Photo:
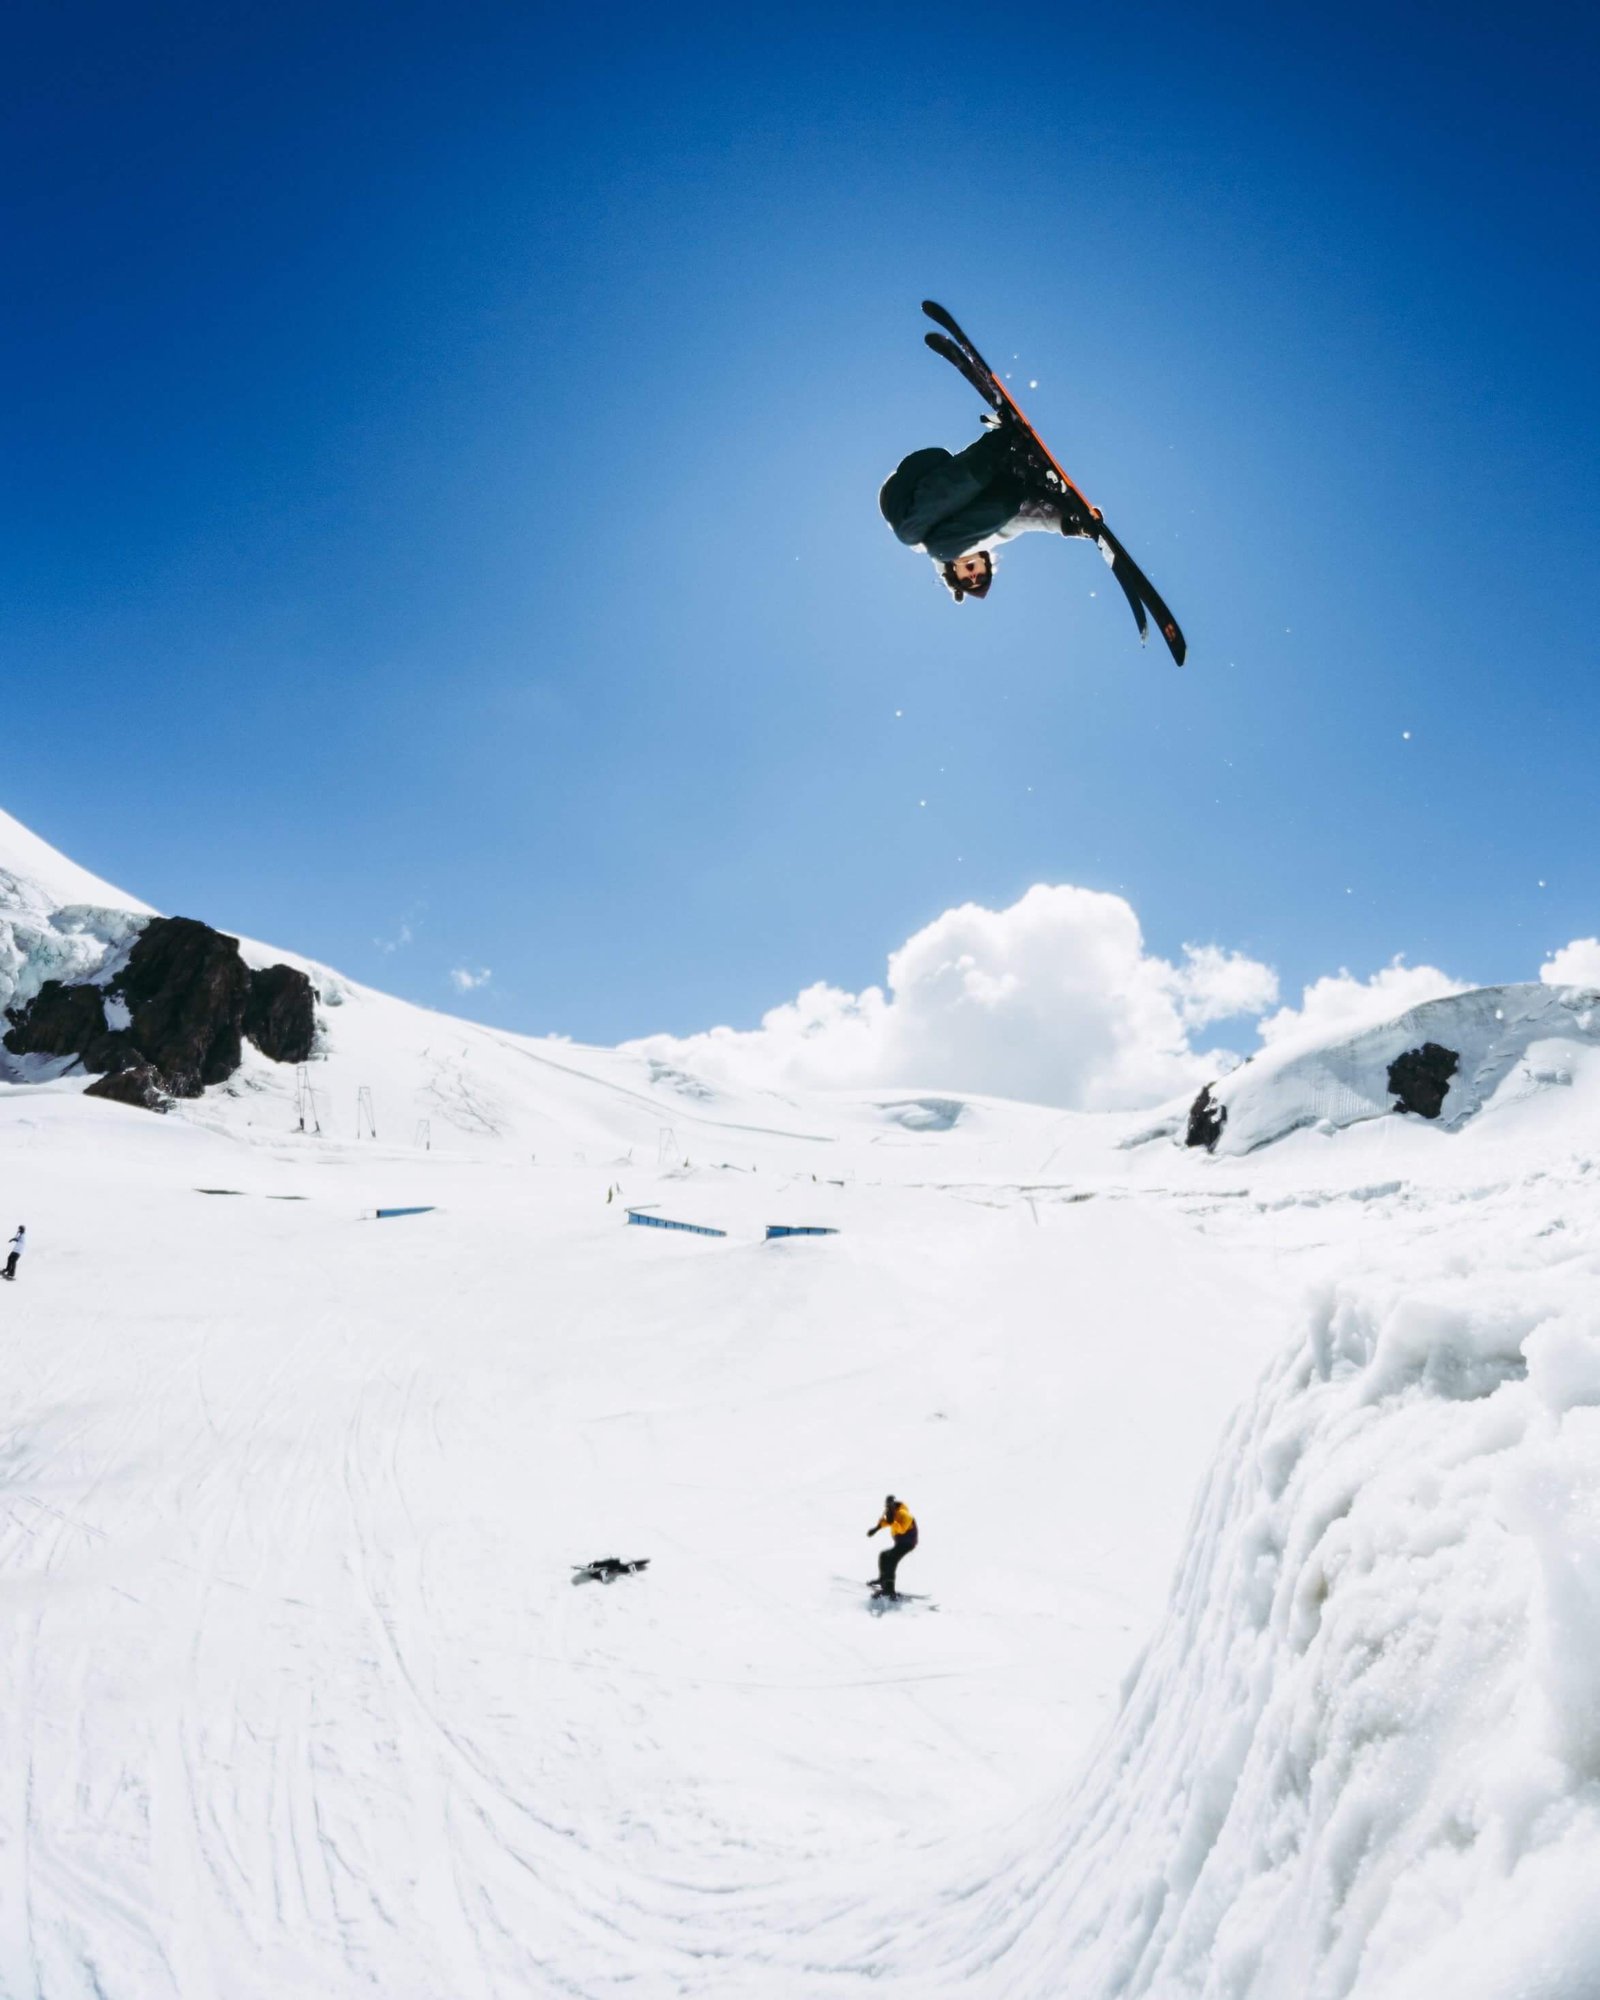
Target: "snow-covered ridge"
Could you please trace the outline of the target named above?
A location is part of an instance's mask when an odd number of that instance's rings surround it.
[[[1530,983],[1481,988],[1427,1002],[1353,1036],[1271,1050],[1247,1062],[1202,1093],[1188,1131],[1190,1145],[1208,1143],[1218,1155],[1242,1155],[1302,1128],[1338,1129],[1403,1109],[1407,1090],[1406,1057],[1417,1056],[1410,1070],[1425,1080],[1411,1111],[1450,1130],[1529,1091],[1569,1085],[1578,1065],[1600,1044],[1600,991]],[[1436,1096],[1428,1098],[1426,1081],[1433,1077]]]

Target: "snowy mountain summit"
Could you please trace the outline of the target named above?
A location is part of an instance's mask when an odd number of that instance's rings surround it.
[[[977,1097],[936,1076],[910,1090],[802,1095],[722,1087],[646,1054],[508,1034],[410,1006],[200,920],[164,920],[0,818],[0,1000],[10,1044],[0,1078],[0,1179],[26,1244],[0,1302],[6,1385],[0,1518],[6,1786],[0,1796],[0,1992],[152,2000],[645,1994],[716,2000],[940,2000],[1580,2000],[1600,1989],[1600,1114],[1599,995],[1566,987],[1493,987],[1418,1007],[1379,1028],[1273,1050],[1160,1114],[1074,1114]],[[165,1116],[93,1095],[95,1061],[205,1045]],[[890,1491],[918,1518],[905,1616],[868,1615],[869,1530]],[[573,1568],[610,1549],[644,1564],[613,1588],[571,1589]]]

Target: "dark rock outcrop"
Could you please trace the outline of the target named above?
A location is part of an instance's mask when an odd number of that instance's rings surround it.
[[[1189,1147],[1204,1147],[1208,1152],[1214,1150],[1225,1126],[1227,1118],[1227,1107],[1213,1097],[1211,1085],[1202,1089],[1190,1109],[1186,1133],[1185,1144]]]
[[[129,1007],[132,1017],[126,1034],[145,1060],[159,1071],[173,1096],[197,1097],[206,1086],[223,1082],[239,1067],[249,976],[235,940],[192,918],[155,918],[146,926],[109,990]]]
[[[315,994],[308,976],[303,971],[281,964],[250,972],[243,1033],[263,1054],[280,1063],[301,1063],[311,1058],[315,1036]]]
[[[10,1011],[3,1046],[12,1053],[75,1058],[103,1079],[89,1093],[163,1111],[171,1097],[198,1097],[206,1087],[223,1082],[239,1068],[245,1035],[274,1061],[289,1063],[309,1059],[315,1036],[315,994],[307,974],[282,964],[252,972],[244,963],[236,939],[193,919],[156,917],[143,926],[122,967],[104,986],[47,981],[30,1004]],[[126,1024],[112,1028],[106,1002],[118,1002]]]
[[[1389,1065],[1387,1074],[1388,1088],[1397,1100],[1395,1108],[1431,1119],[1440,1115],[1451,1079],[1459,1067],[1459,1054],[1440,1044],[1430,1041],[1399,1056]]]
[[[50,1057],[74,1056],[109,1033],[100,989],[48,979],[31,1002],[9,1014],[13,1024],[3,1036],[5,1048],[13,1054],[35,1054]]]
[[[86,1088],[85,1095],[109,1100],[148,1110],[164,1113],[169,1109],[171,1100],[164,1090],[159,1073],[150,1064],[135,1064],[98,1079]]]

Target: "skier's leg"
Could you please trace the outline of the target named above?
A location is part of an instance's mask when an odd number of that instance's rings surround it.
[[[878,1587],[884,1594],[892,1594],[894,1573],[898,1557],[898,1553],[892,1542],[890,1546],[880,1551],[878,1559]]]
[[[896,1574],[899,1564],[917,1547],[918,1535],[917,1529],[914,1524],[911,1532],[897,1542],[892,1552],[892,1560],[888,1588],[890,1595],[897,1595]]]

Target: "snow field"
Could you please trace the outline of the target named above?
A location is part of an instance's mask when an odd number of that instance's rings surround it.
[[[850,1991],[890,1970],[880,1943],[888,1910],[944,1881],[949,1842],[1010,1821],[1084,1754],[1138,1629],[1149,1622],[1206,1444],[1260,1361],[1266,1318],[1168,1205],[1029,1204],[1004,1190],[794,1183],[804,1213],[845,1222],[839,1238],[762,1245],[760,1174],[634,1175],[629,1195],[718,1211],[744,1233],[719,1242],[627,1228],[606,1165],[550,1167],[223,1133],[87,1100],[58,1085],[6,1095],[0,1177],[25,1193],[33,1248],[3,1302],[9,1386],[0,1576],[7,1603],[1,1990],[57,1996],[524,1993]],[[911,1498],[925,1536],[904,1577],[941,1609],[869,1618],[862,1588],[879,1547],[864,1536],[889,1485]],[[646,1576],[574,1589],[569,1565],[603,1553],[652,1556]],[[1168,1324],[1166,1272],[1181,1260],[1193,1289],[1182,1326]],[[438,1213],[362,1224],[394,1188]]]

